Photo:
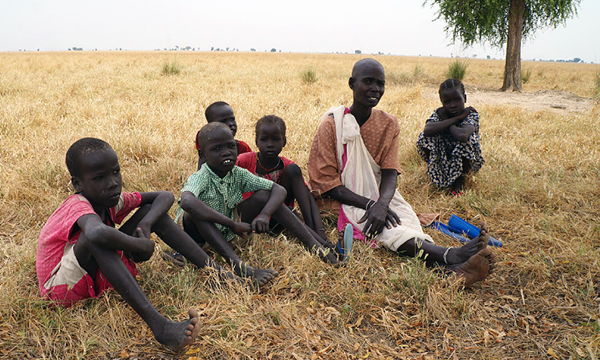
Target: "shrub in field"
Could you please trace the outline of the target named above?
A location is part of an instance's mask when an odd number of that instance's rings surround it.
[[[528,82],[530,78],[532,73],[531,69],[527,69],[527,70],[521,72],[521,77],[522,83],[526,83]]]
[[[413,71],[413,75],[414,77],[418,77],[419,75],[423,75],[424,73],[424,69],[421,65],[417,64],[414,68]]]
[[[315,70],[310,68],[305,70],[301,73],[301,75],[302,81],[307,84],[311,84],[317,82],[318,79]]]
[[[181,65],[175,60],[174,60],[169,63],[168,61],[165,61],[162,68],[162,74],[165,75],[178,75],[181,71]]]
[[[469,64],[469,62],[470,61],[466,60],[457,59],[451,63],[448,67],[448,69],[446,73],[447,78],[457,79],[459,80],[463,80],[466,74],[466,70]]]
[[[538,77],[543,78],[541,79],[545,78],[544,71],[543,69],[539,69],[537,73]]]

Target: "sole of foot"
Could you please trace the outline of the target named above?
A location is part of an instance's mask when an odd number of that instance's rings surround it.
[[[493,269],[493,264],[489,261],[494,259],[489,248],[485,248],[474,255],[462,264],[456,266],[454,270],[457,275],[463,279],[464,285],[468,287],[475,283],[483,280],[488,277]]]

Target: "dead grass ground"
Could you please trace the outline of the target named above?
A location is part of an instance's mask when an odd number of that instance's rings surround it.
[[[69,145],[82,136],[97,136],[111,143],[119,155],[127,191],[167,190],[177,194],[195,167],[193,135],[204,122],[203,109],[214,100],[227,100],[237,113],[239,138],[253,145],[253,124],[261,115],[275,113],[288,122],[288,143],[283,154],[305,167],[312,138],[322,113],[331,106],[351,103],[347,80],[352,64],[361,57],[351,55],[204,53],[83,53],[0,53],[0,265],[0,357],[15,359],[386,359],[534,359],[545,358],[598,359],[599,316],[600,174],[599,106],[591,100],[597,66],[586,64],[524,63],[533,73],[522,94],[495,93],[502,83],[502,62],[475,60],[470,63],[465,80],[469,101],[481,114],[482,145],[487,164],[471,181],[465,196],[457,198],[432,190],[413,144],[429,115],[440,104],[435,92],[451,59],[394,57],[380,56],[389,80],[380,108],[397,116],[403,128],[400,153],[404,170],[397,187],[418,212],[439,212],[445,221],[453,213],[475,223],[486,219],[493,235],[506,245],[496,251],[500,269],[484,283],[467,290],[418,261],[358,245],[349,266],[332,268],[309,254],[291,238],[260,236],[238,245],[240,253],[254,265],[278,269],[280,276],[258,295],[232,285],[216,292],[205,286],[206,275],[191,268],[180,269],[167,264],[157,255],[140,267],[139,282],[157,308],[172,319],[182,319],[190,306],[200,310],[203,325],[199,338],[186,352],[175,354],[160,348],[142,322],[114,291],[69,309],[55,309],[39,299],[35,269],[35,248],[40,228],[71,190],[63,157]],[[180,75],[162,76],[162,64],[175,61],[182,67]],[[300,74],[310,68],[316,72],[317,82],[304,83]],[[439,244],[455,244],[440,234],[427,230]]]

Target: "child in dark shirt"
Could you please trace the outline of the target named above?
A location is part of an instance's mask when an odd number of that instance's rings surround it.
[[[258,120],[255,127],[256,139],[256,145],[259,149],[259,153],[251,152],[245,153],[238,156],[237,165],[259,176],[273,181],[286,189],[287,195],[284,203],[288,206],[293,207],[295,199],[297,201],[305,223],[310,228],[323,240],[327,240],[319,210],[315,200],[304,180],[301,169],[291,160],[279,155],[287,142],[286,135],[286,125],[282,118],[273,115],[267,115]]]

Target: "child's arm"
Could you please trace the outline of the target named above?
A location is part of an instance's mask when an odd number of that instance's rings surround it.
[[[469,124],[465,124],[460,127],[458,127],[455,125],[450,126],[449,129],[450,134],[458,141],[462,143],[465,143],[473,133],[475,131],[475,127]]]
[[[426,123],[423,133],[424,136],[429,137],[437,135],[442,132],[459,122],[463,120],[472,112],[477,112],[474,108],[468,106],[460,115],[447,119],[443,119],[443,114],[440,114],[440,111],[438,109],[438,115],[444,120],[440,121],[431,121]],[[460,141],[454,134],[452,135]],[[458,128],[455,125],[454,128]],[[451,134],[453,132],[450,130]]]
[[[136,236],[130,236],[114,228],[103,223],[99,216],[95,214],[88,214],[80,217],[77,221],[77,224],[88,240],[100,247],[111,250],[120,250],[128,252],[140,254],[140,259],[149,259],[154,250],[155,243],[146,237],[142,231],[138,229],[135,233]]]
[[[151,204],[151,207],[147,214],[139,222],[137,227],[141,229],[145,237],[149,238],[151,233],[151,229],[158,219],[169,211],[174,201],[174,197],[171,192],[163,191],[158,192],[149,192],[141,193],[141,201],[140,206]]]
[[[270,196],[259,215],[253,220],[251,226],[253,232],[264,232],[268,231],[269,227],[269,220],[271,216],[283,203],[286,197],[287,193],[284,187],[278,184],[274,183],[272,188],[270,192]]]
[[[201,200],[195,196],[192,192],[184,191],[181,197],[180,207],[196,220],[217,223],[228,227],[238,234],[241,234],[245,232],[249,232],[252,230],[250,224],[241,222],[237,222],[213,209]]]

